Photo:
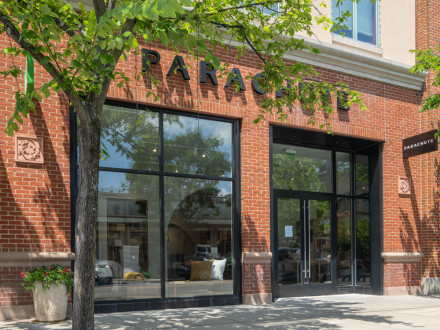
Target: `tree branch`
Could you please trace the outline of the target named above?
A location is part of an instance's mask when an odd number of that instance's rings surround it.
[[[264,58],[260,52],[254,47],[252,43],[245,34],[244,37],[244,38],[246,42],[251,48],[255,53],[262,61],[265,65],[266,61],[266,59],[264,59]]]
[[[50,60],[48,62],[48,57],[41,53],[37,53],[35,49],[36,47],[24,40],[21,36],[20,32],[9,18],[0,11],[0,22],[4,25],[4,29],[7,35],[18,44],[25,50],[30,53],[35,60],[47,71],[56,82],[64,85],[69,86],[62,75],[53,64]],[[84,111],[84,107],[80,99],[77,94],[72,91],[68,89],[64,89],[64,91],[67,96],[77,110],[78,111]]]
[[[98,94],[90,93],[87,98],[87,102],[97,102],[100,104],[104,104],[112,79],[108,76],[105,76],[101,86],[101,90]],[[113,68],[113,70],[116,66],[120,57],[121,57],[124,51],[124,48],[120,49],[114,48],[109,54],[115,61]],[[127,20],[121,30],[121,36],[127,31],[132,31],[137,21],[136,19]]]
[[[57,25],[71,37],[75,36],[75,32],[68,26],[61,21],[62,20],[57,17],[53,17]]]
[[[243,9],[258,6],[263,6],[269,4],[268,1],[263,1],[265,2],[258,2],[246,5],[238,6],[234,7],[230,7],[218,10],[216,13],[208,13],[207,15],[209,16],[217,14],[222,12],[226,12],[232,10],[239,9]],[[280,1],[276,1],[270,2],[270,5],[272,5],[276,3],[282,3],[282,0],[278,0]]]

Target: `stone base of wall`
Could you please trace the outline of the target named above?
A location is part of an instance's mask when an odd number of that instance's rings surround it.
[[[434,277],[430,278],[426,277],[427,278],[422,278],[421,289],[423,295],[429,295],[440,294],[440,278],[438,277]]]
[[[243,297],[243,304],[248,305],[255,305],[268,304],[272,303],[272,294],[270,293],[256,293],[254,294],[243,294],[242,299]]]
[[[384,290],[384,295],[421,295],[422,291],[420,286],[400,286],[398,287],[385,287]]]
[[[35,313],[33,305],[19,305],[17,306],[8,306],[0,307],[0,321],[15,320],[30,319],[35,318]],[[67,307],[67,318],[71,319],[72,315],[72,305],[70,302]]]
[[[7,320],[11,320],[26,319],[35,318],[35,314],[33,305],[20,305],[16,306],[10,306],[0,307],[0,321]]]

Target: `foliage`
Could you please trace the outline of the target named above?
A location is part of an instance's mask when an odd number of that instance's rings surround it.
[[[6,127],[6,134],[12,135],[19,130],[19,125],[36,106],[36,102],[49,97],[52,91],[64,94],[75,109],[79,122],[79,149],[78,188],[76,216],[76,250],[74,299],[80,303],[74,304],[73,329],[93,329],[93,278],[97,207],[99,156],[108,154],[104,148],[101,155],[101,114],[111,83],[121,87],[131,79],[116,65],[122,60],[127,59],[130,54],[139,52],[139,41],[157,42],[175,52],[184,53],[193,60],[200,57],[217,69],[218,77],[227,73],[229,63],[222,63],[216,55],[218,49],[229,49],[236,47],[237,52],[231,52],[238,59],[252,52],[260,59],[258,71],[263,72],[258,82],[265,94],[260,105],[260,112],[256,122],[271,113],[281,120],[285,120],[290,109],[301,107],[307,110],[309,124],[316,124],[319,111],[331,114],[334,110],[326,95],[336,94],[344,104],[343,92],[348,92],[348,105],[357,102],[362,110],[365,106],[358,92],[349,90],[347,85],[342,83],[332,84],[319,80],[319,75],[310,65],[285,60],[286,53],[291,50],[305,50],[318,54],[320,50],[304,41],[299,32],[312,36],[314,23],[328,30],[340,29],[342,20],[333,21],[320,13],[320,8],[327,6],[324,1],[315,6],[315,1],[309,0],[140,0],[83,0],[91,6],[79,4],[79,8],[73,8],[71,4],[60,0],[0,0],[0,34],[5,33],[14,42],[1,50],[4,55],[12,57],[31,56],[49,74],[50,79],[27,91],[16,90],[16,106]],[[0,73],[4,76],[18,77],[22,72],[20,68],[14,65]],[[278,4],[280,9],[269,13],[265,10]],[[330,130],[330,124],[326,122],[318,126]],[[245,78],[251,79],[254,73],[250,72]],[[284,97],[275,97],[276,92],[282,93]],[[153,94],[155,100],[159,99],[151,90],[148,95]]]
[[[138,39],[143,39],[147,42],[157,41],[177,52],[185,49],[189,56],[198,56],[211,63],[223,75],[229,63],[221,63],[215,53],[218,48],[226,48],[225,43],[232,39],[239,41],[237,59],[252,51],[261,59],[262,78],[259,83],[268,94],[260,104],[261,112],[256,121],[264,117],[265,113],[274,113],[282,120],[287,118],[286,108],[296,107],[300,99],[304,107],[311,110],[309,124],[316,124],[315,111],[321,110],[327,113],[333,113],[332,105],[324,100],[330,91],[341,97],[340,90],[349,91],[344,83],[332,84],[315,80],[318,74],[311,66],[299,62],[289,63],[284,60],[284,55],[290,50],[308,50],[315,54],[321,52],[297,36],[298,31],[313,36],[312,25],[317,24],[328,30],[340,29],[348,13],[343,13],[335,22],[320,13],[320,7],[326,7],[325,1],[316,6],[312,0],[261,1],[241,0],[210,0],[202,1],[180,0],[121,0],[115,1],[93,0],[94,10],[89,10],[80,3],[78,11],[69,4],[59,0],[30,0],[26,1],[4,0],[0,2],[0,33],[6,31],[21,47],[11,46],[3,49],[4,53],[14,57],[31,54],[47,71],[53,78],[28,94],[17,90],[17,106],[6,130],[9,135],[18,130],[18,125],[35,105],[34,101],[50,95],[50,90],[65,92],[74,106],[81,120],[85,120],[82,113],[86,104],[95,96],[105,95],[112,80],[122,87],[130,78],[115,67],[119,60],[126,58],[129,53],[138,49]],[[358,92],[350,91],[349,103],[358,103],[365,108]],[[17,76],[20,71],[16,66],[2,72],[6,76],[10,74]],[[280,4],[279,10],[268,13],[262,9],[271,7]],[[284,97],[273,97],[274,92],[284,90]],[[300,88],[300,82],[309,81]],[[288,81],[290,88],[284,87]],[[246,78],[253,78],[250,73]],[[315,18],[313,10],[318,14]]]
[[[21,283],[23,287],[27,290],[34,290],[37,282],[39,283],[41,289],[44,290],[49,289],[53,285],[65,285],[68,294],[73,286],[73,277],[74,275],[70,268],[55,264],[48,267],[44,266],[22,272],[21,277],[23,282]]]
[[[432,84],[433,86],[438,87],[440,86],[440,57],[437,53],[440,51],[440,47],[436,50],[429,49],[423,50],[412,50],[412,52],[416,54],[416,64],[410,69],[414,73],[419,73],[431,70],[433,70],[436,74],[435,78]],[[437,109],[440,105],[440,94],[432,94],[423,101],[423,105],[419,112],[421,112],[432,109]]]

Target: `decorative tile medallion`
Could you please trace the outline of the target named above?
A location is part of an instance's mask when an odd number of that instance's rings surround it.
[[[43,152],[43,146],[42,139],[38,138],[20,135],[15,135],[15,162],[20,162],[42,164],[44,163]]]
[[[401,195],[411,195],[411,179],[406,177],[399,177],[398,186],[398,193]]]

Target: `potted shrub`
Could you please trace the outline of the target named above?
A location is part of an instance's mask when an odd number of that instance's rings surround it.
[[[29,270],[21,273],[22,283],[26,290],[33,290],[33,295],[34,307],[37,321],[52,322],[63,320],[66,318],[68,295],[70,292],[73,285],[73,273],[70,268],[58,265],[52,265],[48,267],[44,266]]]

